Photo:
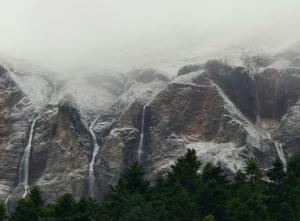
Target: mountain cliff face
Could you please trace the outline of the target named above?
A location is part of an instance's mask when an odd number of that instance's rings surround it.
[[[293,58],[288,67],[274,68],[269,63],[254,72],[242,67],[234,67],[215,60],[202,64],[189,65],[180,69],[177,76],[170,80],[164,75],[152,69],[138,70],[125,74],[88,75],[84,80],[76,77],[68,81],[55,81],[44,75],[33,75],[17,72],[6,64],[0,65],[0,178],[0,199],[10,206],[18,199],[26,195],[27,186],[39,185],[46,199],[51,202],[61,193],[70,192],[79,197],[89,195],[98,199],[103,196],[109,185],[116,183],[121,172],[133,162],[138,161],[145,167],[148,178],[152,179],[159,174],[164,174],[170,165],[189,148],[195,149],[200,160],[204,162],[221,163],[229,174],[233,174],[244,166],[246,159],[255,158],[262,168],[268,168],[278,156],[284,163],[294,154],[300,151],[300,70],[297,66],[297,59]],[[34,78],[37,86],[29,91],[27,85]]]
[[[0,89],[1,93],[0,102],[0,141],[1,150],[0,159],[0,168],[1,166],[0,174],[1,178],[0,183],[0,196],[3,201],[18,183],[19,173],[19,169],[22,157],[28,138],[28,131],[30,127],[30,123],[33,119],[34,112],[29,97],[21,90],[17,84],[11,77],[7,70],[1,66],[0,69]]]

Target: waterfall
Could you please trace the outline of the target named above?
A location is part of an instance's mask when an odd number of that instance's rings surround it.
[[[254,75],[252,72],[252,79],[254,80],[255,86],[255,100],[256,104],[255,102],[256,108],[256,120],[258,123],[261,122],[260,109],[260,104],[258,90],[257,83]]]
[[[6,199],[4,203],[4,204],[6,207],[8,203],[11,196],[10,194]]]
[[[35,125],[39,115],[33,120],[32,124],[31,122],[30,130],[28,140],[25,149],[21,162],[19,172],[19,182],[23,184],[24,188],[24,192],[23,197],[24,199],[28,193],[28,188],[29,188],[28,184],[29,176],[29,170],[30,156],[32,143]]]
[[[272,116],[274,119],[278,119],[276,118],[280,116],[278,116],[278,111],[277,109],[278,107],[280,87],[281,79],[281,74],[279,74],[278,79],[277,78],[275,87],[274,102],[274,106],[272,111],[273,113],[272,112]]]
[[[287,170],[287,161],[284,154],[282,147],[282,144],[276,141],[274,142],[278,156],[283,165],[285,173]]]
[[[258,123],[261,122],[260,109],[259,98],[257,88],[256,89],[256,119]]]
[[[283,147],[283,145],[277,141],[274,141],[274,143],[278,157],[279,157],[279,159],[281,162],[284,168],[285,173],[287,170],[287,161],[283,151],[282,145]],[[266,132],[267,137],[271,140],[273,140],[273,139],[270,133]]]
[[[145,123],[146,112],[148,105],[149,104],[145,104],[143,107],[142,118],[141,131],[140,136],[140,140],[138,148],[138,157],[137,159],[139,163],[141,161],[141,157],[143,153],[143,145],[144,139]]]
[[[95,125],[98,120],[99,116],[97,116],[94,121],[92,121],[89,127],[89,131],[92,137],[93,145],[93,155],[91,161],[89,165],[89,193],[91,197],[95,197],[95,177],[94,166],[96,155],[97,155],[99,150],[99,146],[97,142],[97,138],[93,130],[93,129]]]

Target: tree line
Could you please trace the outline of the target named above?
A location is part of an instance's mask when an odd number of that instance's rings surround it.
[[[254,159],[247,161],[244,169],[237,172],[234,178],[229,178],[220,164],[215,165],[211,163],[204,165],[197,159],[195,150],[188,149],[184,156],[180,157],[165,176],[158,177],[151,185],[144,177],[145,173],[141,165],[135,163],[122,174],[117,184],[111,187],[104,199],[100,203],[90,198],[83,198],[76,201],[71,194],[64,194],[58,197],[54,203],[48,204],[43,200],[39,187],[33,187],[27,197],[17,202],[14,212],[6,213],[4,205],[0,203],[0,221],[300,221],[300,155],[296,155],[289,161],[287,173],[285,172],[282,164],[279,159],[275,161],[271,169],[264,171],[259,167]]]

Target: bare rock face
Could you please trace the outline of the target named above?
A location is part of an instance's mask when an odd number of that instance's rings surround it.
[[[281,119],[280,118],[280,116],[276,107],[277,107],[278,94],[279,82],[280,74],[278,70],[274,69],[268,69],[264,71],[264,72],[256,74],[255,76],[257,88],[257,93],[259,94],[258,99],[259,110],[261,118]]]
[[[9,194],[18,183],[19,169],[20,163],[24,150],[24,145],[28,139],[27,132],[29,130],[30,124],[33,119],[34,114],[34,110],[29,99],[9,75],[8,71],[4,67],[0,66],[0,95],[1,93],[0,102],[0,169],[0,199],[4,201],[8,196]]]
[[[279,126],[275,132],[276,137],[280,142],[284,144],[284,150],[286,154],[290,157],[299,152],[300,150],[300,99],[295,105],[291,107],[288,111],[283,117],[279,125]]]
[[[41,188],[45,197],[50,201],[54,200],[59,194],[66,192],[72,192],[75,197],[81,197],[87,194],[87,181],[89,160],[92,151],[90,148],[92,147],[90,134],[81,120],[81,117],[73,103],[60,103],[57,108],[46,109],[41,115],[36,127],[35,134],[35,138],[32,147],[30,170],[31,179],[29,183],[39,185]]]
[[[184,66],[178,70],[177,75],[178,76],[184,75],[189,73],[198,71],[204,68],[204,66],[200,64],[192,64]]]
[[[134,73],[132,74],[136,75],[136,79],[138,82],[147,83],[153,82],[156,79],[164,82],[168,82],[169,80],[166,76],[153,69],[148,69],[144,70],[140,70],[134,71]]]
[[[258,109],[257,105],[256,84],[254,79],[252,75],[248,70],[242,67],[233,67],[225,64],[217,60],[212,60],[203,65],[188,65],[183,67],[179,69],[177,76],[179,76],[203,70],[205,70],[205,77],[210,79],[214,81],[222,89],[235,105],[239,108],[241,112],[253,122],[257,121],[257,115]]]
[[[5,201],[8,208],[12,208],[17,200],[23,197],[25,192],[25,185],[21,179],[21,160],[24,155],[29,139],[29,132],[32,136],[29,155],[28,176],[28,186],[39,185],[45,198],[50,202],[62,193],[71,192],[77,198],[89,195],[90,163],[93,156],[95,143],[90,129],[95,132],[97,145],[101,145],[101,150],[96,153],[96,163],[102,157],[101,165],[106,165],[105,156],[109,159],[110,152],[119,153],[113,149],[109,149],[110,131],[113,124],[124,125],[130,118],[125,116],[120,118],[132,100],[141,97],[140,101],[149,99],[156,95],[166,83],[168,78],[153,70],[150,78],[145,79],[150,73],[141,71],[127,79],[106,76],[100,81],[96,76],[87,78],[84,82],[74,79],[68,83],[53,84],[56,88],[44,90],[48,92],[53,91],[52,95],[46,97],[48,104],[38,107],[31,102],[31,97],[26,94],[17,83],[16,79],[11,77],[14,73],[10,73],[1,66],[0,75],[0,89],[2,96],[0,102],[0,136],[1,140],[0,149],[1,154],[0,187],[0,200]],[[105,167],[95,166],[97,188],[95,197],[100,198],[104,191],[111,182],[105,175]],[[133,152],[120,153],[115,160],[121,160],[116,166],[117,175],[111,178],[116,180],[120,172],[130,164],[136,158],[134,149]],[[125,137],[138,136],[139,131],[135,128],[133,131],[115,132],[126,145],[135,142]],[[110,101],[113,105],[106,105],[108,100],[100,97],[104,94],[115,98]],[[33,77],[27,74],[20,75],[20,79],[30,82],[25,76]],[[105,102],[96,105],[91,97],[98,96],[97,101]],[[84,85],[82,96],[77,93],[80,89],[79,85]],[[135,118],[138,114],[130,111],[125,112]],[[92,128],[90,128],[91,122],[97,118]],[[113,174],[114,170],[108,170],[107,174]],[[101,91],[99,95],[91,94],[97,91]],[[42,83],[37,90],[43,90]],[[34,126],[30,127],[35,118],[36,120]],[[85,88],[92,84],[91,89]],[[83,96],[89,96],[86,101]],[[134,125],[140,125],[137,120]],[[102,88],[97,90],[97,86]]]
[[[130,99],[125,99],[129,105],[123,112],[116,122],[114,122],[113,126],[106,137],[101,137],[101,147],[99,151],[98,158],[96,159],[95,166],[97,181],[97,197],[102,198],[105,192],[110,185],[116,183],[121,172],[130,165],[137,160],[137,149],[139,145],[142,120],[141,116],[142,114],[143,105],[155,97],[157,93],[165,87],[167,78],[163,77],[152,70],[146,70],[146,72],[140,70],[131,73],[133,81],[129,81],[127,85],[127,89],[121,99],[124,103],[124,96]],[[155,74],[145,78],[145,73],[150,72]],[[130,102],[133,96],[135,99],[131,102]]]
[[[228,65],[223,64],[218,61],[210,61],[206,64],[205,68],[207,72],[208,78],[212,79],[215,83],[219,85],[225,93],[230,99],[239,109],[245,116],[253,122],[257,121],[257,114],[258,110],[257,103],[256,84],[254,79],[248,70],[242,67],[232,67]]]
[[[267,166],[273,159],[267,160],[263,156],[268,152],[271,156],[274,151],[268,139],[264,133],[256,130],[254,125],[250,121],[229,98],[219,86],[211,80],[203,77],[207,74],[205,72],[193,80],[194,84],[173,85],[168,93],[177,95],[165,105],[161,105],[160,102],[164,103],[164,100],[158,102],[155,100],[151,103],[154,107],[154,115],[158,113],[164,115],[162,120],[153,120],[159,124],[152,127],[156,129],[163,125],[162,131],[157,131],[155,136],[161,138],[161,134],[165,135],[166,143],[163,148],[173,147],[169,144],[179,144],[178,148],[182,149],[183,142],[185,147],[196,148],[200,158],[205,162],[212,161],[221,161],[224,165],[228,169],[234,172],[242,167],[244,161],[249,157],[255,157],[263,167]],[[260,144],[265,142],[264,150]],[[170,153],[172,156],[172,149],[167,149]],[[164,126],[168,122],[170,126]],[[181,111],[174,111],[175,109]],[[165,118],[166,116],[172,118]],[[167,112],[163,109],[166,108]]]
[[[95,166],[96,170],[97,184],[97,197],[102,198],[110,185],[115,184],[118,180],[120,174],[125,169],[134,162],[136,161],[137,149],[139,134],[139,130],[133,127],[126,128],[115,128],[110,131],[109,135],[105,138],[104,142],[101,147]]]
[[[253,75],[244,68],[228,66],[218,61],[211,61],[196,71],[188,71],[184,74],[179,75],[155,96],[147,101],[134,102],[126,111],[105,140],[97,164],[99,177],[99,185],[104,184],[103,189],[116,182],[116,178],[126,166],[139,159],[138,154],[141,153],[140,161],[144,166],[150,179],[154,177],[159,173],[164,173],[175,160],[185,152],[187,148],[195,148],[199,159],[204,162],[220,162],[227,170],[231,174],[242,168],[246,160],[254,157],[263,168],[269,168],[274,160],[279,156],[279,141],[285,157],[291,156],[300,150],[298,146],[299,142],[298,133],[300,135],[298,117],[299,112],[298,95],[298,75],[295,69],[289,69],[278,71],[274,69],[267,69],[263,72]]]
[[[262,72],[256,74],[255,76],[257,87],[258,100],[259,110],[261,118],[269,118],[279,120],[288,110],[291,107],[297,102],[300,97],[300,70],[291,68],[290,68],[279,71],[275,69],[267,69]]]
[[[233,174],[244,166],[245,160],[254,157],[262,168],[269,168],[278,155],[289,157],[300,151],[299,94],[300,90],[299,69],[292,67],[280,70],[268,68],[253,75],[246,68],[229,66],[219,61],[210,61],[204,65],[192,65],[181,68],[177,76],[171,81],[161,73],[152,69],[134,71],[125,75],[108,76],[102,77],[91,75],[82,81],[78,78],[56,84],[54,89],[47,89],[47,103],[38,108],[32,104],[31,99],[21,88],[5,69],[0,67],[0,188],[0,200],[5,201],[9,195],[9,206],[24,195],[24,185],[19,180],[21,159],[27,143],[31,123],[36,119],[34,128],[30,153],[29,176],[29,186],[39,185],[45,198],[51,203],[60,193],[72,192],[77,198],[89,195],[90,166],[94,155],[95,162],[93,166],[96,186],[94,198],[101,199],[109,186],[116,183],[121,172],[135,161],[139,161],[145,167],[149,180],[160,174],[164,174],[171,164],[189,148],[195,149],[199,158],[203,163],[212,162],[220,162],[229,174]],[[279,144],[284,154],[278,151]],[[100,150],[94,152],[96,144]],[[39,91],[43,91],[42,85]]]
[[[255,157],[263,168],[268,168],[277,156],[274,144],[269,135],[252,123],[256,120],[255,91],[255,84],[254,80],[247,71],[241,68],[234,68],[215,61],[207,64],[206,69],[179,76],[172,81],[159,93],[149,101],[141,103],[133,103],[130,108],[126,111],[104,142],[97,164],[99,168],[100,183],[108,183],[113,184],[123,168],[138,159],[139,148],[142,149],[140,159],[145,168],[150,179],[154,177],[159,173],[163,173],[178,157],[185,153],[187,148],[195,148],[199,158],[204,162],[221,162],[230,174],[242,168],[245,161],[250,158]],[[250,89],[250,101],[242,103],[242,95],[249,93],[246,89]],[[233,87],[236,83],[236,76],[238,80],[242,79],[247,83]],[[253,118],[249,118],[251,112]]]
[[[50,106],[40,111],[34,129],[30,155],[28,186],[37,185],[41,187],[42,193],[45,198],[49,202],[54,201],[60,194],[70,192],[77,198],[85,196],[88,192],[87,183],[89,158],[91,154],[91,137],[85,126],[81,121],[81,118],[77,110],[72,103],[61,103],[57,106]],[[13,207],[16,201],[24,196],[24,184],[18,181],[9,195],[8,207]]]

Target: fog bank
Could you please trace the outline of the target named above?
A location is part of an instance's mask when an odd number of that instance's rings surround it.
[[[1,5],[0,34],[0,52],[11,56],[25,59],[53,70],[63,72],[79,68],[105,68],[122,71],[137,67],[148,67],[153,66],[168,70],[183,61],[189,62],[205,53],[211,54],[211,51],[226,50],[231,47],[246,50],[269,51],[275,51],[287,46],[300,39],[299,23],[300,19],[300,2],[296,0],[179,0],[128,0],[124,1],[116,0],[23,0],[0,0]]]

